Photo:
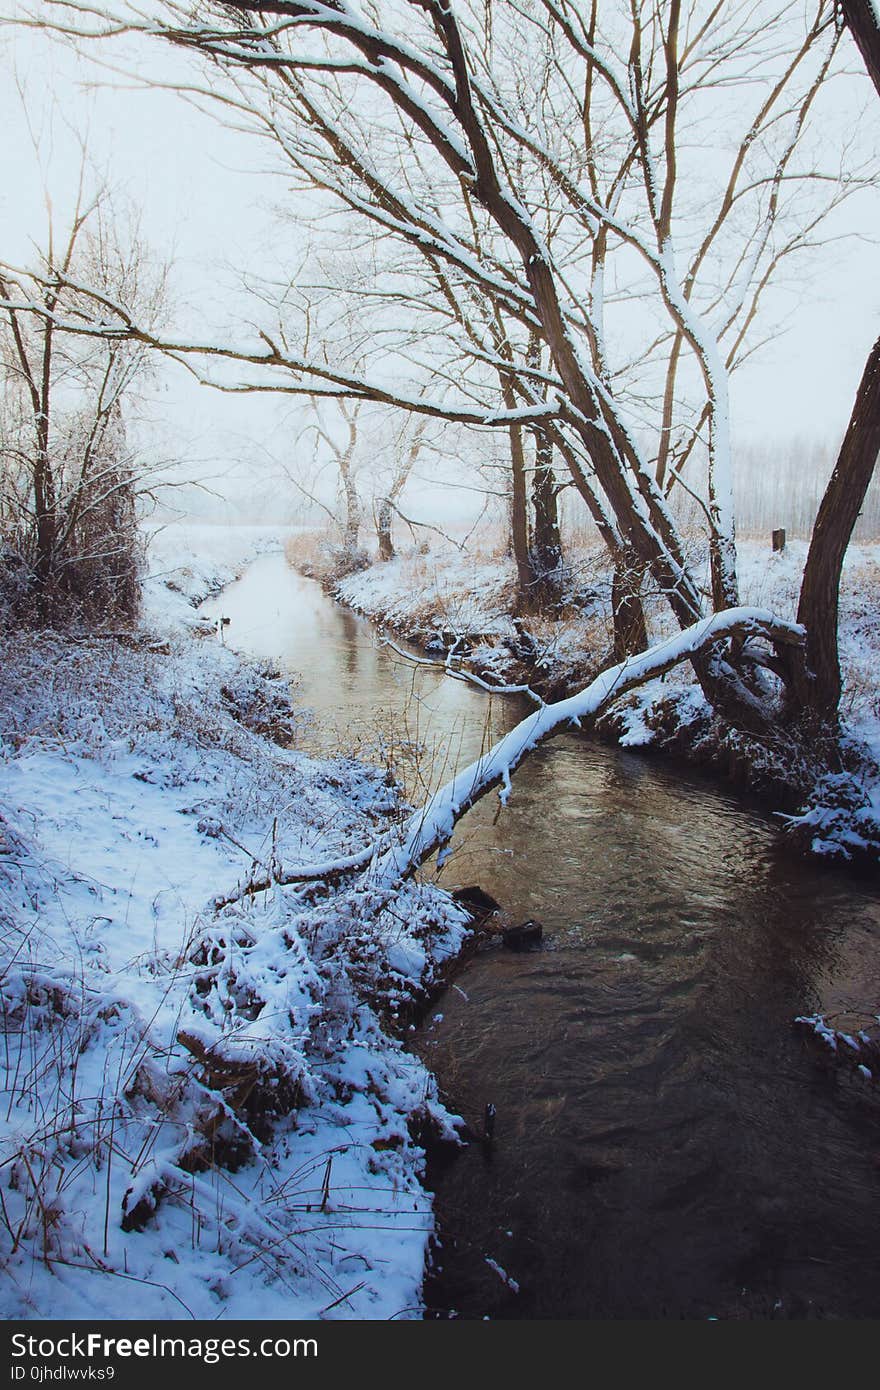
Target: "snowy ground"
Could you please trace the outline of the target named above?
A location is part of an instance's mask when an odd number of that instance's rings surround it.
[[[344,760],[311,760],[253,732],[296,724],[282,683],[243,665],[213,638],[192,635],[195,596],[228,577],[260,546],[279,543],[277,533],[231,537],[189,536],[190,554],[180,563],[180,537],[165,536],[153,553],[145,632],[128,640],[6,634],[0,641],[0,933],[3,937],[4,1089],[0,1111],[0,1284],[4,1317],[286,1318],[418,1316],[424,1258],[434,1219],[422,1181],[424,1125],[451,1132],[428,1073],[394,1036],[393,1017],[433,978],[441,961],[459,948],[465,930],[459,911],[436,889],[411,885],[386,902],[316,884],[236,897],[247,881],[283,864],[333,860],[372,839],[399,810],[381,772]]]

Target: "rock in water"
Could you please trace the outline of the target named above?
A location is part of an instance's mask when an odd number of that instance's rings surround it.
[[[477,885],[454,889],[451,895],[453,899],[467,910],[474,921],[481,922],[493,914],[501,910],[498,902]]]
[[[543,935],[543,927],[541,923],[530,919],[524,923],[506,928],[502,931],[502,938],[504,946],[513,950],[520,950],[529,949],[540,943]]]

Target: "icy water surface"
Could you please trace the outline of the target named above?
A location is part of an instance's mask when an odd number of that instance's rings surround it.
[[[434,1177],[443,1242],[425,1296],[438,1315],[511,1318],[880,1316],[880,1102],[868,1082],[828,1070],[791,1024],[794,1016],[819,1010],[869,1010],[880,998],[880,899],[873,886],[808,866],[780,852],[769,820],[699,778],[571,734],[547,744],[517,772],[510,807],[498,818],[495,798],[487,798],[460,824],[457,850],[442,873],[447,885],[480,883],[517,918],[539,917],[547,932],[542,950],[517,955],[488,944],[455,978],[414,1041],[455,1109],[480,1131],[487,1102],[498,1110],[493,1148],[473,1145]],[[424,780],[477,751],[523,713],[516,701],[491,700],[434,672],[417,674],[374,644],[372,630],[287,569],[281,557],[265,557],[213,604],[232,618],[227,641],[300,673],[300,699],[316,708],[315,743],[336,738],[374,754],[409,741],[425,742]]]

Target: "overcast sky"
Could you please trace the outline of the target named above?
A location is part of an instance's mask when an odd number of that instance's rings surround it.
[[[176,324],[199,331],[204,320],[231,325],[236,270],[260,264],[279,235],[268,210],[284,191],[282,183],[261,171],[258,143],[229,131],[166,91],[136,90],[37,32],[0,31],[0,55],[5,79],[0,90],[0,110],[4,131],[0,201],[3,233],[0,257],[13,262],[30,259],[29,242],[42,241],[46,222],[42,186],[45,174],[62,219],[71,194],[75,147],[65,123],[85,133],[93,159],[143,212],[145,235],[160,257],[175,256]],[[794,436],[837,438],[844,428],[868,348],[880,329],[880,249],[868,239],[877,232],[878,202],[867,197],[853,204],[852,213],[865,237],[823,250],[776,300],[788,316],[787,332],[735,377],[732,394],[734,433],[738,440],[784,441]],[[282,407],[267,399],[232,400],[188,384],[177,370],[163,381],[161,447],[201,458],[206,473],[266,469],[266,449],[278,456],[291,448],[297,432],[289,404]],[[26,86],[32,122],[48,130],[50,113],[55,145],[43,144],[44,172],[38,170],[22,107],[10,77],[14,70]],[[854,122],[868,95],[867,84],[854,77],[848,95]],[[175,60],[183,74],[185,59],[162,52],[163,71]],[[873,141],[880,123],[872,120],[858,136]]]

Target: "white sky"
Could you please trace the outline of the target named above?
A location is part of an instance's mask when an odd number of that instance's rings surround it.
[[[283,183],[253,167],[261,158],[258,142],[229,131],[166,91],[130,89],[40,33],[0,30],[0,116],[5,134],[0,162],[0,256],[12,262],[30,259],[28,241],[42,241],[45,225],[41,179],[11,74],[15,71],[28,90],[32,119],[38,123],[54,105],[55,150],[47,157],[49,181],[61,221],[76,160],[65,122],[85,131],[94,160],[143,212],[145,236],[160,256],[175,255],[176,328],[198,333],[205,323],[231,323],[236,271],[270,258],[276,231],[268,207],[283,193]],[[853,239],[819,252],[777,300],[788,316],[788,332],[741,371],[732,386],[734,435],[741,440],[784,441],[794,436],[836,438],[845,426],[867,351],[880,329],[880,246]],[[229,399],[190,384],[174,369],[163,382],[157,449],[202,461],[197,466],[207,476],[234,470],[251,475],[268,469],[266,451],[288,457],[298,430],[294,406],[265,397]],[[852,209],[865,236],[876,234],[877,203],[863,197]],[[850,94],[854,113],[868,94],[856,78]],[[228,480],[216,486],[238,493],[241,488]],[[170,54],[163,49],[160,63],[167,74]]]

